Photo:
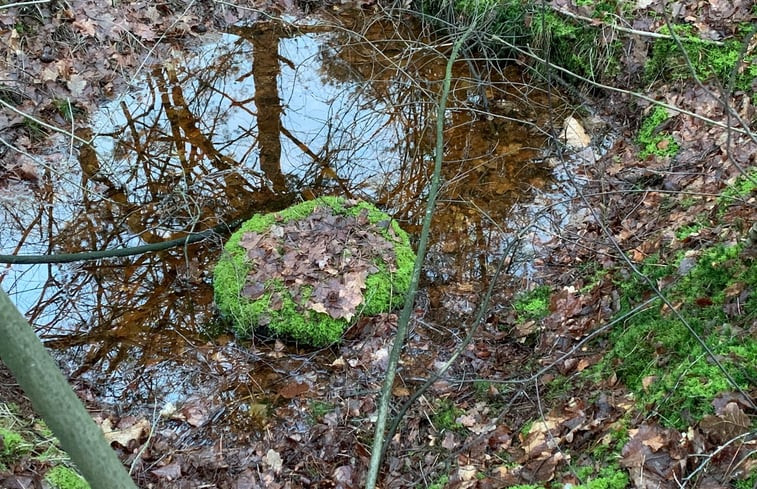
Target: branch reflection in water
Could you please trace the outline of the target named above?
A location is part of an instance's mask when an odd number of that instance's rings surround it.
[[[76,133],[94,143],[78,147],[78,159],[62,160],[48,166],[33,199],[12,199],[13,189],[1,189],[3,237],[0,246],[3,253],[69,252],[140,245],[178,237],[260,212],[279,210],[300,200],[333,194],[371,200],[392,214],[411,233],[417,230],[424,207],[424,190],[431,171],[435,106],[447,53],[422,35],[419,25],[345,14],[334,27],[325,24],[294,26],[271,21],[237,28],[189,54],[177,54],[148,70],[136,91],[106,105],[90,125]],[[200,369],[207,330],[215,328],[210,278],[224,235],[185,247],[152,254],[61,266],[14,266],[1,280],[48,345],[57,348],[68,370],[108,386],[105,398],[121,402],[176,397],[196,389],[218,374]],[[434,234],[426,268],[426,287],[438,321],[457,313],[444,305],[445,297],[480,288],[497,254],[519,224],[510,211],[551,178],[537,162],[543,155],[547,98],[522,72],[468,59],[457,62],[447,121],[443,195],[434,222]],[[276,375],[258,383],[262,390]]]

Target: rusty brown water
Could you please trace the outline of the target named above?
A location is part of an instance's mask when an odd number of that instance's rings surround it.
[[[432,170],[436,105],[449,44],[426,39],[417,25],[352,14],[331,23],[291,25],[268,21],[237,29],[208,41],[191,53],[180,53],[150,68],[130,92],[105,105],[88,127],[78,128],[77,135],[93,142],[41,158],[39,186],[3,189],[1,253],[58,253],[124,247],[160,242],[323,195],[341,195],[371,200],[391,214],[411,233],[417,233],[424,210],[426,186]],[[99,386],[98,397],[123,404],[173,401],[212,390],[241,392],[227,368],[244,363],[255,366],[255,379],[245,378],[245,388],[264,392],[281,372],[293,373],[312,353],[290,348],[286,359],[273,346],[264,360],[234,346],[235,359],[226,361],[208,339],[218,328],[213,306],[211,274],[226,235],[222,233],[196,244],[137,256],[64,265],[13,266],[2,271],[2,284],[72,374]],[[469,59],[455,63],[453,87],[446,117],[443,193],[434,220],[432,243],[425,270],[424,292],[437,321],[472,312],[467,297],[481,289],[496,260],[521,224],[524,206],[552,177],[542,163],[549,106],[546,95],[514,66],[497,68]]]

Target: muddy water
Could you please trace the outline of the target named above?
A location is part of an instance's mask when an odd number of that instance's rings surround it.
[[[75,377],[99,386],[98,397],[128,406],[133,402],[176,402],[188,396],[229,389],[239,395],[239,382],[246,382],[247,410],[259,409],[259,399],[283,371],[291,375],[314,353],[271,345],[265,359],[236,346],[221,354],[207,339],[218,331],[213,306],[211,273],[226,235],[222,225],[323,195],[340,195],[371,200],[391,214],[411,233],[418,233],[433,162],[435,108],[450,44],[422,38],[418,25],[348,15],[326,22],[296,26],[271,22],[242,27],[208,40],[192,53],[179,53],[146,70],[132,91],[105,105],[88,126],[76,130],[90,145],[76,143],[68,155],[50,155],[44,160],[38,187],[2,193],[2,253],[59,253],[150,244],[213,228],[219,231],[214,237],[190,245],[136,256],[64,265],[13,266],[2,273],[3,286]],[[469,59],[455,63],[452,95],[446,113],[444,184],[425,273],[424,292],[436,322],[471,312],[470,298],[480,291],[493,264],[527,217],[523,211],[536,192],[550,181],[550,172],[543,165],[548,98],[515,67],[493,67]],[[232,373],[239,364],[255,365],[255,378],[237,379]]]

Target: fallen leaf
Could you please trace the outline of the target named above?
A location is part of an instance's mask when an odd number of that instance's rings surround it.
[[[447,450],[451,450],[457,446],[457,441],[453,432],[451,431],[446,431],[444,438],[442,441],[441,446]]]
[[[280,454],[273,449],[269,449],[266,454],[264,461],[275,473],[279,473],[281,471],[283,464]]]
[[[145,434],[149,432],[151,426],[148,420],[143,418],[139,420],[130,426],[118,429],[113,429],[112,422],[107,417],[100,426],[103,432],[103,435],[109,444],[115,442],[126,449],[131,441],[139,441]]]
[[[279,395],[287,399],[292,399],[301,395],[305,393],[309,390],[309,385],[306,383],[294,382],[285,386],[279,390]]]
[[[78,98],[82,97],[87,86],[87,82],[85,78],[78,74],[72,74],[66,84],[67,88],[70,90],[73,97]]]
[[[353,476],[354,476],[352,467],[349,465],[344,465],[336,468],[333,473],[332,478],[342,487],[346,487],[350,488],[354,487]]]
[[[476,475],[477,471],[475,466],[471,465],[463,465],[458,468],[458,476],[461,481],[470,481],[474,479]]]
[[[157,469],[151,470],[150,472],[157,477],[164,478],[170,481],[177,479],[181,476],[182,473],[180,464],[175,461],[171,463]]]
[[[475,425],[476,424],[476,420],[474,416],[468,415],[462,415],[457,418],[456,421],[466,427],[471,427]]]
[[[723,409],[721,414],[704,416],[699,425],[702,432],[710,438],[715,444],[722,444],[732,439],[749,431],[751,424],[749,418],[736,402],[729,402]]]
[[[87,19],[83,19],[81,20],[77,20],[72,23],[73,27],[75,27],[78,31],[87,36],[95,37],[96,34],[95,25],[91,20]]]

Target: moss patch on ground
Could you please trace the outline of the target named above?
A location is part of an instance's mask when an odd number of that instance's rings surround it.
[[[513,303],[513,308],[518,314],[518,319],[523,321],[540,319],[546,317],[549,313],[550,297],[552,292],[551,287],[542,285],[522,294],[518,295]]]
[[[90,487],[86,480],[73,470],[67,467],[59,466],[52,469],[45,474],[45,480],[57,489],[89,489]]]
[[[664,426],[681,429],[713,412],[712,400],[719,394],[747,388],[757,376],[757,342],[748,329],[757,321],[757,268],[753,255],[739,245],[717,245],[703,251],[680,257],[676,264],[656,266],[654,256],[643,268],[648,277],[663,279],[680,276],[664,293],[685,323],[666,305],[659,301],[628,319],[624,326],[613,331],[610,337],[612,349],[591,372],[597,381],[614,374],[634,392],[640,404],[658,415]],[[623,279],[620,285],[625,294],[622,313],[639,301],[647,288],[643,280],[631,277]]]
[[[221,313],[232,321],[235,332],[241,336],[249,336],[259,327],[275,335],[287,337],[307,345],[324,346],[338,341],[345,330],[358,316],[368,316],[390,311],[402,303],[409,286],[415,259],[407,234],[387,215],[368,203],[351,201],[334,197],[305,202],[277,213],[255,215],[231,236],[225,247],[225,252],[214,271],[214,286],[216,301]],[[323,218],[313,226],[321,226],[327,222],[339,223],[339,216],[351,216],[356,226],[352,235],[342,228],[315,233],[286,227],[292,222],[302,221],[317,213]],[[369,247],[356,244],[350,240],[353,235],[367,232],[373,236]],[[316,243],[296,243],[298,233],[324,244],[325,254],[315,253]],[[270,233],[280,233],[281,243],[262,251],[270,241]],[[369,256],[366,248],[383,248],[388,243],[392,249]],[[360,260],[362,264],[358,271],[348,267]],[[273,270],[284,275],[266,274],[265,269]],[[299,266],[303,273],[291,272]]]
[[[11,472],[20,467],[28,468],[33,466],[33,473],[41,475],[54,489],[89,489],[89,484],[75,470],[67,466],[71,464],[70,458],[60,447],[60,443],[42,420],[22,416],[18,411],[18,406],[10,403],[0,402],[0,473]]]
[[[703,39],[697,35],[694,26],[687,24],[672,24],[672,29],[665,25],[660,29],[660,33],[672,36],[676,39],[658,39],[653,44],[649,61],[645,66],[645,73],[648,80],[653,80],[659,77],[669,80],[682,80],[695,76],[704,82],[714,78],[726,87],[733,76],[734,87],[738,90],[751,91],[753,81],[757,76],[757,55],[750,52],[745,53],[743,43],[740,39],[734,38],[719,42]],[[755,26],[739,29],[739,37],[748,36]]]
[[[670,116],[664,107],[656,106],[652,111],[643,121],[637,137],[637,142],[641,148],[639,155],[642,159],[651,155],[664,156],[673,156],[678,152],[679,146],[667,132],[658,130],[662,123],[668,120]]]

